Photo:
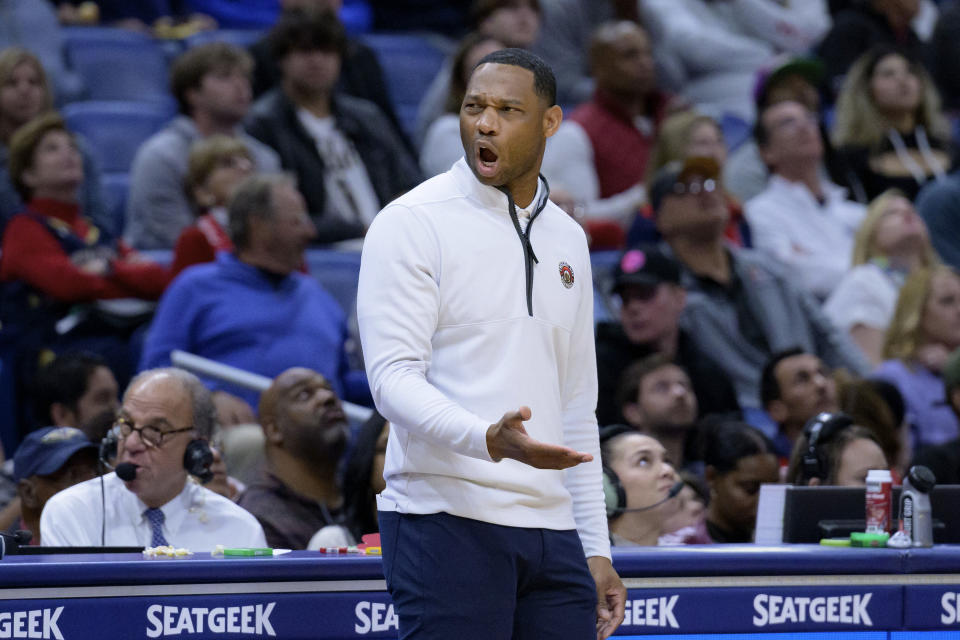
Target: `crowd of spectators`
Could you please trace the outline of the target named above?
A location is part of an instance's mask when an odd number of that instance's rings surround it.
[[[419,78],[424,90],[416,114],[398,111],[389,90],[393,67],[340,19],[349,6],[366,6],[378,26],[394,14],[384,4],[330,0],[155,0],[151,2],[0,0],[0,384],[13,384],[15,445],[0,473],[0,529],[31,529],[34,545],[128,545],[324,547],[354,544],[377,528],[376,507],[389,426],[375,411],[367,422],[347,419],[342,402],[373,406],[351,332],[351,313],[308,271],[308,250],[355,252],[378,210],[422,180],[449,170],[462,156],[458,113],[475,61],[500,48],[527,47],[554,67],[564,120],[545,148],[542,170],[553,200],[585,228],[594,260],[598,407],[611,539],[619,546],[752,541],[762,483],[861,485],[869,469],[889,468],[898,479],[914,460],[929,465],[942,483],[960,476],[960,174],[957,168],[960,93],[953,62],[960,5],[923,0],[804,1],[750,0],[484,0],[439,2],[425,25],[453,20],[444,60],[435,76]],[[129,166],[121,234],[111,215],[99,151],[57,112],[85,98],[84,80],[63,53],[64,30],[92,24],[167,39],[169,99],[179,112],[140,145]],[[177,348],[265,376],[272,384],[263,394],[168,367]],[[217,29],[253,29],[246,47],[216,37]],[[210,41],[187,45],[184,38],[208,30]]]

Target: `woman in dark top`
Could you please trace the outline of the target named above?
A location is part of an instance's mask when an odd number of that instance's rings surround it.
[[[941,111],[939,96],[929,75],[922,65],[902,51],[890,46],[881,46],[872,49],[858,59],[848,73],[838,100],[833,135],[833,144],[862,182],[867,198],[872,199],[891,188],[900,189],[912,201],[926,182],[945,176],[952,166],[949,145],[949,126]]]

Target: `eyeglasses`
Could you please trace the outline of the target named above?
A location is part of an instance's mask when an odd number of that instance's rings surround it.
[[[161,447],[166,437],[180,433],[190,431],[194,429],[193,425],[178,429],[164,431],[150,425],[142,427],[136,427],[130,422],[123,418],[118,418],[113,427],[119,434],[121,438],[126,438],[133,432],[137,432],[144,444],[149,447]]]
[[[693,180],[686,182],[676,182],[672,188],[672,194],[680,196],[688,194],[695,195],[699,194],[703,192],[710,193],[716,191],[717,187],[716,181],[712,179],[704,180]]]

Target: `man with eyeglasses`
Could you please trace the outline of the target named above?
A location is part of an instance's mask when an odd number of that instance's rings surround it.
[[[217,544],[233,547],[265,547],[266,543],[262,528],[253,516],[229,500],[189,480],[184,457],[189,443],[195,439],[208,440],[213,429],[215,412],[209,392],[195,376],[182,370],[169,368],[145,371],[134,378],[127,389],[114,427],[119,438],[117,464],[133,465],[134,477],[123,481],[114,473],[95,479],[81,483],[59,493],[49,500],[40,518],[40,529],[44,544],[58,546],[139,546],[150,547],[169,544],[195,551],[212,551]]]
[[[687,292],[687,304],[680,321],[700,351],[710,354],[734,385],[740,405],[748,420],[759,419],[759,380],[764,363],[775,353],[795,346],[816,355],[831,368],[845,367],[857,374],[867,374],[869,363],[844,332],[838,331],[822,313],[818,300],[794,281],[799,277],[778,262],[759,252],[728,246],[723,235],[729,215],[717,188],[719,168],[712,158],[688,158],[683,165],[670,164],[655,175],[650,191],[657,226],[670,250],[683,267],[681,281]]]
[[[622,255],[614,273],[613,293],[620,299],[619,321],[599,322],[596,329],[596,341],[598,372],[598,397],[597,418],[602,426],[626,421],[616,396],[622,375],[631,364],[654,354],[661,354],[669,361],[677,364],[689,373],[702,413],[739,413],[739,406],[732,386],[709,356],[697,349],[690,337],[679,325],[679,319],[686,303],[686,293],[680,283],[681,266],[661,248],[647,246],[629,250]]]
[[[755,135],[761,157],[771,172],[766,188],[745,204],[744,210],[751,229],[754,246],[784,263],[795,274],[795,281],[822,300],[826,298],[850,268],[855,234],[866,213],[866,206],[850,200],[846,189],[831,182],[823,173],[824,146],[815,114],[797,101],[782,101],[768,106],[760,112],[755,128]]]

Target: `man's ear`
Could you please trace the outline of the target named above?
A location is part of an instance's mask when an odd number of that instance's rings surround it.
[[[813,477],[808,480],[808,486],[820,486],[821,484],[821,479],[817,477]]]
[[[543,117],[544,137],[550,137],[555,134],[563,119],[563,116],[561,107],[557,105],[553,105],[546,110]]]
[[[645,427],[644,415],[638,404],[634,402],[629,402],[624,404],[621,410],[624,418],[627,421],[628,425],[640,430]]]
[[[20,498],[23,507],[37,510],[40,506],[39,501],[33,479],[31,478],[25,478],[20,480],[17,486],[17,493]]]
[[[52,426],[61,426],[80,427],[77,423],[77,416],[76,412],[68,407],[64,403],[58,402],[53,402],[50,407],[50,417],[52,420]]]
[[[261,425],[267,443],[277,446],[282,445],[283,441],[283,436],[276,420],[272,417],[265,419],[261,416]]]

